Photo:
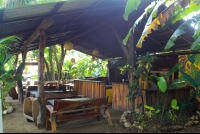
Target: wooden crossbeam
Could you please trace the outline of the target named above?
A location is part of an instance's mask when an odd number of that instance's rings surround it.
[[[191,44],[193,44],[191,42],[181,36],[178,36],[187,42]],[[167,30],[168,29],[174,33],[176,31],[173,30],[167,26]]]
[[[45,30],[46,29],[54,23],[54,19],[50,17],[46,17],[39,26],[29,38],[26,42],[25,41],[24,47],[26,47],[30,44],[40,35],[40,31],[41,29]]]

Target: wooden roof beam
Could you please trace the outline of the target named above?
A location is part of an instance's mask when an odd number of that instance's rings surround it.
[[[98,24],[95,26],[82,33],[79,34],[65,41],[71,41],[77,38],[86,34],[99,28],[108,23],[110,22],[108,21],[112,21],[118,18],[120,16],[116,16],[112,18],[109,18],[108,20],[101,22],[103,23]]]
[[[24,47],[26,47],[30,44],[40,35],[40,31],[41,29],[45,30],[46,29],[54,23],[54,19],[50,17],[46,17],[39,26],[33,33],[29,38],[24,44]]]
[[[191,42],[181,36],[178,36],[187,42],[191,44],[193,44]],[[167,30],[168,29],[174,33],[176,31],[173,30],[167,26]]]

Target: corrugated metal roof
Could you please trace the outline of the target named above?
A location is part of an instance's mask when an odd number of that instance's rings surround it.
[[[54,24],[45,30],[47,39],[46,46],[50,46],[56,44],[61,44],[68,40],[70,40],[77,46],[73,49],[92,55],[93,48],[98,48],[101,54],[96,57],[104,59],[114,57],[123,57],[123,52],[119,43],[112,30],[106,21],[113,25],[116,29],[122,41],[128,33],[128,27],[127,22],[123,20],[123,15],[125,8],[127,0],[69,0],[69,1],[44,4],[38,5],[26,6],[18,8],[9,8],[3,10],[3,15],[2,22],[0,22],[0,38],[12,35],[16,35],[24,37],[23,41],[28,39],[35,30],[41,23],[45,17],[50,16],[54,19]],[[148,38],[145,38],[142,49],[136,49],[138,54],[144,54],[148,51],[151,53],[163,51],[164,47],[171,36],[173,32],[168,29],[164,30],[152,31]],[[180,46],[186,49],[190,48],[190,44],[186,44],[189,42],[194,42],[193,38],[190,36],[193,32],[193,27],[186,28],[187,33],[181,36],[186,39],[177,38],[176,45],[169,50],[176,50],[181,48],[177,46]],[[144,18],[142,22],[137,25],[139,31],[136,30],[134,34],[134,43],[136,44],[140,37],[142,31],[146,22],[147,18]],[[134,20],[136,20],[144,10],[144,9],[147,4],[145,0],[143,0],[139,7],[137,11],[134,11]],[[28,51],[38,49],[39,43],[40,38],[38,37],[33,43],[28,46]],[[13,53],[18,53],[19,49],[23,49],[23,42],[13,46]],[[181,20],[172,25],[169,25],[169,28],[175,30],[185,21]],[[162,11],[165,7],[159,7],[159,11]],[[60,9],[56,9],[58,5],[61,5]],[[58,11],[53,13],[51,12],[57,10]],[[88,32],[86,31],[91,30]]]

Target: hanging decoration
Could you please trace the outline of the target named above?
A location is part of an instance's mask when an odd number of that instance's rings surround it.
[[[71,42],[65,42],[64,47],[66,50],[72,50],[73,48],[73,43]]]
[[[75,59],[73,58],[71,58],[71,62],[74,63],[75,61]]]
[[[99,50],[95,49],[92,51],[93,56],[94,55],[98,55],[99,54]]]

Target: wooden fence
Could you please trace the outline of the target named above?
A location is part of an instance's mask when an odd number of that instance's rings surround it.
[[[98,98],[105,97],[106,95],[106,83],[104,81],[100,81],[84,80],[74,80],[74,87],[73,91],[76,91],[78,95],[85,95],[90,98]]]
[[[113,109],[122,111],[131,110],[132,108],[132,103],[126,99],[127,94],[129,93],[129,89],[127,87],[128,84],[124,83],[120,83],[114,82],[112,84],[112,107]]]

